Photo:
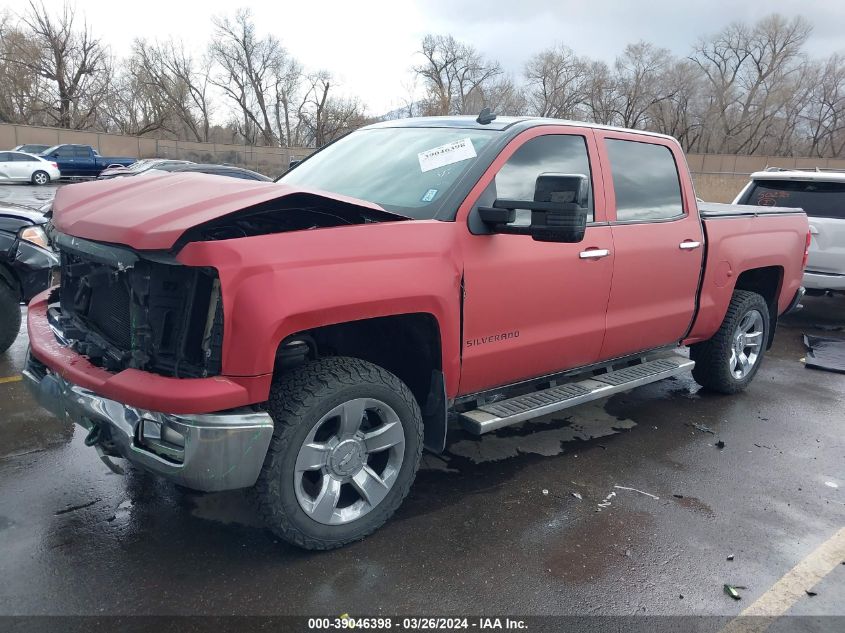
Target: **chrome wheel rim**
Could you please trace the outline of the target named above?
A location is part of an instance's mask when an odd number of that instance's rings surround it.
[[[295,493],[300,506],[309,517],[322,524],[337,525],[349,523],[366,515],[381,503],[396,482],[404,459],[405,434],[399,417],[392,407],[382,401],[370,398],[358,398],[343,403],[332,409],[317,422],[306,437],[299,450],[294,469]]]
[[[729,366],[732,376],[736,379],[742,379],[749,375],[758,361],[763,343],[764,320],[762,314],[757,310],[751,310],[743,316],[733,333],[731,344],[731,355],[729,361]]]
[[[35,182],[40,185],[46,184],[47,179],[45,175],[39,173],[34,176]]]

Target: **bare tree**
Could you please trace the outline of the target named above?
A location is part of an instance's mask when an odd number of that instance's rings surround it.
[[[567,46],[560,44],[534,55],[525,66],[524,73],[527,104],[530,112],[538,116],[571,119],[579,116],[588,97],[588,90],[590,66],[586,60],[578,56]]]
[[[479,103],[484,103],[485,88],[489,87],[502,73],[501,64],[484,59],[474,47],[460,42],[450,35],[428,35],[423,39],[421,53],[425,59],[424,63],[414,68],[414,73],[421,79],[425,93],[425,113],[431,115],[466,114],[474,113]]]
[[[107,48],[84,21],[78,27],[74,8],[66,3],[58,15],[51,15],[43,4],[31,1],[27,11],[21,18],[21,24],[27,32],[27,38],[12,38],[4,46],[4,62],[44,80],[47,91],[45,99],[50,107],[44,111],[60,128],[85,128],[96,118],[96,111],[108,94],[112,75],[111,61]]]
[[[777,88],[794,74],[799,72],[803,61],[802,48],[810,33],[811,27],[804,18],[798,17],[788,20],[778,15],[770,15],[751,27],[738,23],[731,24],[713,38],[699,41],[691,60],[699,66],[707,79],[712,98],[707,115],[709,125],[721,134],[710,146],[721,152],[751,153],[757,150],[766,134],[769,119],[783,104],[777,97]]]

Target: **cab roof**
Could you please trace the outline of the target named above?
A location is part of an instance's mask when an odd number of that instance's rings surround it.
[[[361,129],[400,128],[406,127],[423,128],[455,128],[503,131],[507,130],[522,131],[529,128],[551,125],[563,125],[630,133],[675,140],[671,136],[645,130],[631,129],[609,126],[589,122],[539,117],[523,117],[497,116],[492,122],[485,124],[478,123],[476,116],[466,115],[460,116],[441,116],[392,119],[379,122],[367,126]]]

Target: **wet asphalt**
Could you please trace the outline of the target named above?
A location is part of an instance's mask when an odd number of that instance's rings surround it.
[[[805,310],[784,321],[753,385],[733,398],[705,392],[688,377],[671,379],[602,401],[477,438],[455,429],[445,456],[427,455],[409,496],[394,518],[368,539],[332,553],[311,553],[283,544],[263,527],[242,492],[203,494],[188,492],[131,467],[125,476],[112,474],[83,443],[83,433],[56,420],[34,405],[21,381],[0,383],[0,615],[60,614],[65,615],[419,614],[736,615],[845,524],[845,375],[804,368],[802,331],[845,338],[845,298],[805,298]],[[788,613],[814,616],[845,615],[845,564],[837,567]],[[12,349],[0,358],[0,380],[19,374],[27,347],[24,331]],[[739,602],[722,592],[724,582],[745,587]]]

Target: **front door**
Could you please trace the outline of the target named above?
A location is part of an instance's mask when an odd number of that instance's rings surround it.
[[[456,221],[465,224],[463,238],[464,280],[461,394],[467,394],[591,363],[598,359],[605,330],[605,316],[613,268],[612,232],[605,220],[604,196],[593,130],[564,126],[533,128],[516,137],[502,152],[462,206]],[[591,215],[584,241],[577,244],[536,242],[529,235],[473,234],[467,217],[477,212],[477,207],[491,204],[494,199],[533,200],[537,177],[545,173],[590,175],[594,164],[590,200]],[[527,223],[531,215],[518,210],[516,223]]]
[[[596,131],[602,160],[612,176],[605,182],[608,212],[615,249],[615,264],[607,316],[607,330],[601,354],[603,361],[675,343],[686,335],[694,314],[704,249],[702,227],[696,211],[694,193],[688,181],[679,179],[679,169],[687,170],[680,148],[669,139],[607,131]]]

